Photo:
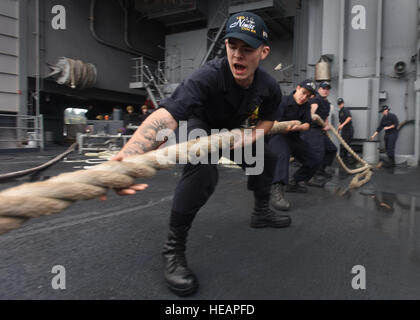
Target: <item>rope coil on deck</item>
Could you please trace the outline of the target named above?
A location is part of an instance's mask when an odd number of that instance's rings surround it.
[[[338,152],[336,154],[336,158],[338,162],[348,174],[357,174],[351,181],[348,187],[341,192],[340,191],[340,195],[344,195],[348,191],[354,188],[358,188],[367,183],[370,179],[372,175],[372,166],[363,159],[358,156],[356,152],[349,146],[339,134],[334,127],[330,126],[329,130],[337,137],[340,142],[357,161],[363,165],[362,167],[355,169],[351,170],[345,165]],[[316,114],[312,114],[312,120],[317,123],[323,127],[325,126],[325,122]],[[327,131],[327,136],[332,140],[330,135]]]

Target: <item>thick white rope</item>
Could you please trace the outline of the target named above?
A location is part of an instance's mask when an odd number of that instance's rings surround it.
[[[105,194],[108,188],[122,189],[130,186],[135,183],[135,178],[145,178],[153,176],[158,170],[172,167],[175,163],[186,163],[193,157],[206,157],[210,153],[233,146],[235,136],[238,132],[229,131],[170,146],[140,155],[129,157],[121,161],[108,161],[85,170],[64,173],[41,182],[26,183],[0,192],[0,234],[4,233],[18,227],[28,219],[60,212],[69,206],[75,201],[97,198]],[[272,129],[273,133],[282,132],[296,122],[276,122]]]

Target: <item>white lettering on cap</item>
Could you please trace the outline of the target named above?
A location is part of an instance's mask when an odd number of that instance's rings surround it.
[[[236,18],[239,20],[235,22],[230,25],[230,28],[234,28],[238,26],[243,30],[244,29],[248,29],[252,32],[255,28],[255,22],[253,18],[252,17],[248,17],[241,16]]]

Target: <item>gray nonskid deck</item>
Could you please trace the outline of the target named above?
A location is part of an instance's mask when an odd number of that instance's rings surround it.
[[[199,213],[190,232],[187,253],[189,264],[199,278],[200,290],[190,299],[418,299],[420,295],[420,170],[401,167],[376,171],[368,184],[343,196],[337,195],[338,188],[347,185],[349,178],[338,171],[324,189],[310,188],[308,194],[287,194],[291,204],[292,227],[284,229],[253,229],[249,227],[250,214],[253,206],[252,193],[246,189],[246,177],[240,169],[221,167],[218,188]],[[21,228],[0,236],[0,299],[179,299],[166,289],[163,281],[160,251],[166,236],[173,192],[181,172],[181,166],[173,170],[161,171],[147,182],[150,188],[133,196],[122,198],[110,192],[107,201],[91,200],[78,202],[59,214],[30,220]],[[45,162],[54,152],[30,156],[24,155],[2,156],[2,172],[24,169]],[[66,273],[66,290],[54,290],[51,284],[55,275],[50,271],[57,265],[64,266]],[[41,173],[41,178],[76,169],[81,164],[61,162]],[[359,274],[351,273],[354,266],[363,266],[366,272],[366,290],[352,288],[352,279]],[[26,177],[0,185],[2,189],[30,180]],[[85,159],[72,154],[71,159]]]

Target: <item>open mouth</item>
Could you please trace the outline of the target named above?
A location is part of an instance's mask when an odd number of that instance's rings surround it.
[[[234,68],[236,72],[236,73],[240,74],[245,72],[246,68],[247,67],[243,65],[238,63],[236,63],[234,64]]]

